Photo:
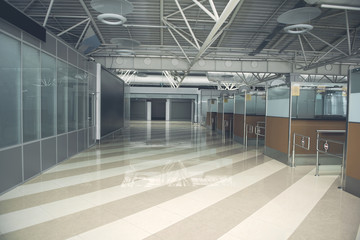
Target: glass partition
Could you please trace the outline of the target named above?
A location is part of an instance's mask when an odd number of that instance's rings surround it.
[[[12,145],[19,144],[21,141],[20,132],[20,118],[21,104],[20,100],[21,88],[20,67],[21,63],[20,44],[19,42],[1,33],[0,34],[0,57],[0,77],[1,75],[0,85],[0,149]]]
[[[41,55],[41,138],[52,136],[56,135],[56,74],[56,62],[55,58],[43,53]]]
[[[68,67],[68,89],[67,87],[68,93],[67,99],[68,101],[68,132],[73,131],[78,129],[77,115],[78,115],[77,111],[78,103],[78,99],[77,95],[78,95],[77,91],[78,85],[76,77],[77,75],[77,68],[74,67],[70,65]]]
[[[41,85],[40,66],[40,51],[24,44],[23,47],[22,62],[23,72],[22,70],[23,82],[22,86],[23,104],[23,142],[33,141],[40,138],[40,108]]]
[[[87,107],[86,108],[87,103],[86,98],[88,94],[87,95],[88,83],[88,77],[86,73],[82,70],[78,70],[78,73],[76,77],[78,88],[77,92],[78,96],[78,129],[82,129],[86,127],[86,123],[85,119],[86,115],[86,111]]]
[[[289,112],[290,92],[290,88],[285,85],[281,85],[283,86],[278,86],[269,88],[268,91],[268,97],[267,112],[266,116],[281,117],[289,117]]]
[[[60,134],[67,132],[67,104],[68,98],[67,100],[68,92],[67,88],[68,86],[68,66],[65,62],[59,61],[57,63],[57,133]]]
[[[338,84],[334,85],[332,84],[322,85],[306,83],[293,83],[293,87],[297,88],[297,90],[293,92],[292,101],[292,118],[299,119],[345,119],[347,109],[346,84]]]
[[[245,93],[241,93],[243,94],[235,94],[234,98],[235,106],[234,113],[237,114],[245,114]]]

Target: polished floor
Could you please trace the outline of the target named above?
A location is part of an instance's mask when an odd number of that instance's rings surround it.
[[[250,240],[254,239],[279,240],[284,239],[349,240],[360,239],[360,199],[337,188],[339,184],[339,177],[335,175],[314,176],[314,166],[301,166],[291,168],[262,154],[262,149],[247,148],[227,138],[224,142],[221,136],[202,127],[183,122],[132,122],[130,128],[92,148],[67,160],[28,182],[0,196],[0,239],[52,240],[61,239],[83,240],[132,239],[166,240],[175,239],[185,240],[190,239],[243,239]]]

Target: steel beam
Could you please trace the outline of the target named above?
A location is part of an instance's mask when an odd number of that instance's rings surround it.
[[[230,25],[232,24],[236,17],[236,16],[240,9],[242,5],[243,1],[242,2],[238,4],[231,17],[228,23]],[[225,38],[226,34],[227,33],[225,33],[221,35],[221,37],[218,42],[217,47],[219,47],[222,43]],[[212,3],[212,0],[211,1]]]
[[[348,46],[349,55],[351,55],[351,45],[350,32],[349,27],[348,14],[346,9],[345,11],[346,27],[347,34]]]
[[[56,35],[59,37],[64,34],[79,26],[84,23],[89,21],[89,18],[86,19],[78,23],[67,29],[63,31]]]
[[[89,26],[91,21],[90,20],[89,18],[88,21],[84,28],[82,33],[79,38],[75,46],[76,50],[77,49],[80,43],[80,42],[84,36]]]
[[[23,12],[26,12],[27,10],[36,0],[31,0],[23,10]]]
[[[55,0],[51,0],[48,8],[47,13],[44,20],[43,27],[45,27],[47,23],[50,13],[51,12],[54,1]]]
[[[105,41],[101,33],[101,32],[96,23],[90,12],[85,3],[84,0],[79,0],[79,1],[86,13],[90,19],[92,24],[100,39],[101,43],[105,44]]]
[[[315,35],[310,32],[308,32],[306,33],[312,36],[322,42],[329,46],[338,51],[346,56],[348,56],[348,54],[347,54],[334,46],[334,45],[331,44],[326,41]]]
[[[196,0],[191,0],[198,5],[202,10],[216,22],[218,19],[219,18],[216,18],[214,14],[213,14],[199,2]]]
[[[160,0],[160,28],[161,26],[160,31],[160,45],[163,45],[164,44],[163,40],[164,42],[164,35],[163,26],[164,10],[164,0]]]
[[[200,49],[200,46],[193,32],[191,27],[188,22],[186,17],[182,9],[181,8],[180,4],[179,4],[178,0],[175,0],[177,7],[178,7],[181,14],[188,28],[188,29],[191,34],[196,45],[196,48],[199,49]]]
[[[187,60],[189,63],[191,62],[186,53],[176,38],[172,32],[170,28],[168,30],[179,47]]]
[[[230,0],[226,6],[218,20],[213,27],[213,28],[207,37],[203,44],[199,50],[198,54],[195,57],[190,65],[188,71],[194,65],[208,48],[213,40],[213,38],[216,34],[229,15],[230,15],[236,6],[237,4],[241,4],[245,1],[243,0]]]

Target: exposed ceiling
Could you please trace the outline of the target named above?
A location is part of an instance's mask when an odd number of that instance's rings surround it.
[[[121,25],[109,25],[101,22],[96,18],[100,14],[91,7],[91,0],[9,0],[7,1],[43,25],[46,21],[46,28],[62,38],[69,44],[78,49],[87,29],[91,27],[102,44],[88,55],[92,57],[109,57],[113,56],[140,57],[166,57],[186,60],[188,65],[187,70],[191,71],[193,64],[200,59],[219,59],[226,60],[247,59],[278,60],[299,63],[302,68],[310,68],[335,62],[343,62],[355,64],[360,63],[360,11],[354,10],[346,10],[320,7],[322,3],[345,3],[349,6],[359,7],[359,1],[347,0],[231,0],[127,0],[133,4],[133,12],[126,14],[127,21]],[[319,7],[322,13],[316,18],[305,23],[313,26],[312,30],[303,34],[291,34],[284,31],[285,24],[277,22],[277,18],[282,14],[292,9],[302,7]],[[133,39],[141,44],[138,46],[125,48],[111,43],[112,38],[122,38]]]

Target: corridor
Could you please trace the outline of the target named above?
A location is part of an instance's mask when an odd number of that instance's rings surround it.
[[[262,154],[262,149],[248,148],[229,139],[223,140],[220,135],[205,128],[188,122],[140,121],[133,121],[129,128],[104,140],[99,144],[59,164],[40,175],[0,196],[0,240],[63,239],[79,240],[138,239],[160,240],[181,239],[232,239],[270,239],[279,240],[284,239],[349,240],[360,239],[360,199],[339,189],[339,175],[330,175],[314,176],[315,166],[299,166],[292,168]]]

